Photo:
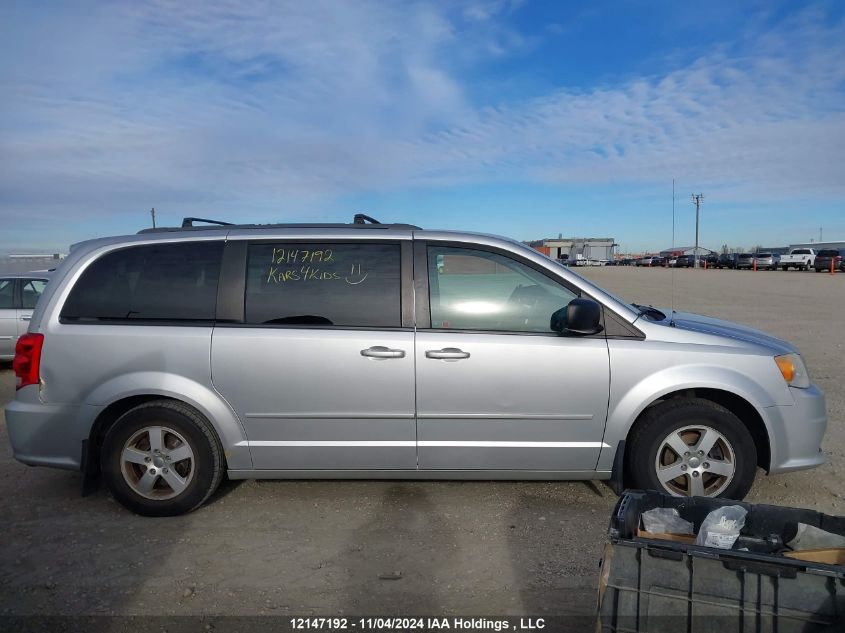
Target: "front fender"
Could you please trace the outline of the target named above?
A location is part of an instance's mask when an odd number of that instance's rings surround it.
[[[86,399],[86,404],[100,407],[104,407],[129,397],[144,395],[156,395],[181,401],[193,407],[206,417],[215,429],[222,444],[229,469],[252,469],[252,459],[245,441],[247,439],[243,424],[225,400],[210,387],[180,375],[155,372],[134,372],[116,376],[97,386]]]
[[[753,406],[763,421],[770,439],[774,435],[766,407],[793,403],[791,399],[786,403],[778,401],[769,390],[751,378],[747,373],[722,366],[687,364],[668,367],[631,381],[627,385],[623,378],[612,377],[611,392],[604,442],[608,447],[601,450],[597,470],[611,470],[617,445],[626,438],[634,422],[648,406],[672,393],[692,389],[712,389],[727,392],[743,399]]]

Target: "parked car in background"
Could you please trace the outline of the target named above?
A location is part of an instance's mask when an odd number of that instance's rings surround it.
[[[736,269],[752,269],[754,265],[755,254],[746,253],[742,253],[737,256],[734,267]]]
[[[832,261],[834,271],[840,271],[845,272],[845,249],[821,249],[818,252],[814,261],[814,269],[818,272],[830,271]]]
[[[703,262],[706,262],[707,268],[711,268],[715,267],[719,259],[719,255],[715,253],[710,253],[703,258]]]
[[[655,258],[654,256],[646,256],[636,260],[636,266],[652,266]]]
[[[667,267],[669,259],[668,257],[657,256],[652,259],[652,267]]]
[[[814,263],[816,256],[816,251],[812,248],[800,248],[791,250],[789,254],[782,255],[780,259],[780,267],[785,271],[792,267],[802,270],[808,270],[814,267]]]
[[[188,217],[179,228],[148,229],[136,235],[101,238],[76,245],[48,283],[15,355],[16,394],[4,411],[13,457],[26,464],[83,471],[88,482],[101,475],[115,499],[139,514],[159,516],[186,513],[207,501],[225,475],[232,479],[614,479],[617,486],[660,490],[674,495],[743,498],[761,467],[771,474],[819,466],[826,459],[820,448],[827,424],[824,394],[812,383],[798,350],[788,342],[740,324],[624,302],[525,244],[488,235],[423,229],[405,224],[362,224],[349,224],[195,226]]]
[[[734,253],[723,253],[718,256],[715,266],[720,269],[727,268],[731,269],[736,268],[737,258],[738,260],[738,254]]]
[[[780,255],[775,253],[758,253],[756,256],[758,270],[777,270],[780,262]]]
[[[694,266],[694,257],[691,255],[680,255],[675,261],[674,267],[679,268],[689,268]]]
[[[0,361],[13,360],[16,344],[20,336],[26,333],[33,311],[42,292],[49,278],[49,273],[43,272],[33,273],[14,274],[0,276]]]

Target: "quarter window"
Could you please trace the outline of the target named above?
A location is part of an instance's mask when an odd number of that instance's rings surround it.
[[[222,241],[134,246],[111,252],[99,258],[86,269],[73,288],[61,312],[61,319],[81,322],[101,320],[138,321],[144,320],[161,321],[209,321],[214,319],[217,289],[223,245]]]
[[[43,292],[47,282],[41,279],[29,279],[23,281],[22,290],[22,305],[23,309],[34,309],[39,298]]]
[[[285,243],[249,245],[246,287],[245,319],[248,324],[368,327],[400,327],[401,321],[400,245],[396,244]]]
[[[451,247],[428,247],[428,260],[431,319],[433,328],[449,329],[524,332],[551,332],[550,321],[552,314],[578,296],[575,292],[556,282],[533,268],[509,258],[492,252]]]

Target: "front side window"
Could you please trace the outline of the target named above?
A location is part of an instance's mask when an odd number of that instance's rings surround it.
[[[14,288],[15,286],[14,279],[0,279],[0,309],[10,309],[15,307],[14,302]]]
[[[432,246],[428,248],[430,303],[432,328],[446,329],[524,332],[551,332],[550,320],[553,313],[567,305],[578,294],[529,266],[496,253],[465,248]]]
[[[223,246],[222,241],[132,246],[108,253],[91,264],[83,273],[73,288],[59,316],[64,320],[83,322],[100,320],[119,321],[174,321],[213,320],[215,316],[216,297]]]
[[[25,309],[34,309],[39,298],[43,292],[47,282],[42,279],[28,279],[22,281],[22,307]]]
[[[249,245],[246,287],[245,322],[258,325],[297,325],[367,327],[401,327],[401,301],[400,248],[398,244],[282,242]]]

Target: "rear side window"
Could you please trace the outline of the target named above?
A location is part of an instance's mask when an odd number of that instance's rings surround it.
[[[401,327],[401,303],[400,246],[396,244],[288,243],[250,244],[248,252],[245,309],[245,322],[258,325],[305,325],[361,327]]]
[[[73,288],[60,314],[62,320],[79,321],[115,320],[130,321],[146,320],[161,321],[209,321],[214,319],[223,241],[134,246],[114,251],[103,256],[91,264],[84,272]]]
[[[14,302],[14,290],[15,286],[14,279],[0,279],[0,309],[10,309],[15,307]]]
[[[823,249],[818,252],[818,255],[824,257],[836,257],[841,253],[835,249]]]

